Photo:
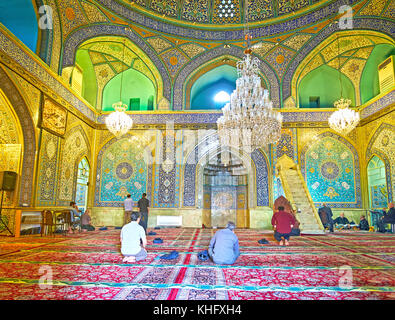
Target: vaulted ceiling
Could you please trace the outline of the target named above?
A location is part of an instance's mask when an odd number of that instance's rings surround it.
[[[198,1],[190,0],[183,0],[179,1],[173,0],[115,0],[132,11],[140,13],[170,23],[189,25],[192,23],[195,27],[211,25],[216,27],[226,25],[236,26],[248,22],[253,24],[271,20],[279,20],[290,14],[294,16],[319,7],[331,2],[327,0],[322,1],[316,0],[202,0]],[[107,1],[98,1],[105,5]]]

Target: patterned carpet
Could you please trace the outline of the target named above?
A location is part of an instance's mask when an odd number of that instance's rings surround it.
[[[255,230],[236,230],[242,254],[233,266],[216,265],[209,261],[201,262],[197,257],[198,252],[206,249],[212,235],[217,230],[185,228],[163,228],[155,231],[158,235],[148,236],[148,258],[143,262],[125,265],[120,254],[119,229],[110,228],[105,231],[97,231],[61,237],[24,236],[18,239],[7,237],[0,237],[0,300],[22,299],[69,300],[137,300],[217,300],[286,299],[362,300],[395,299],[395,236],[390,234],[340,232],[330,235],[292,237],[290,247],[279,247],[270,232]],[[180,253],[176,260],[160,260],[159,256],[174,250]],[[155,237],[160,237],[164,240],[162,244],[152,244]],[[257,242],[263,238],[270,240],[269,244],[264,245]]]

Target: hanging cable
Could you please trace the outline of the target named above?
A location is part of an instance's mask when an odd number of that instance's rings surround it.
[[[336,35],[337,45],[337,53],[338,65],[338,74],[340,86],[340,98],[344,97],[343,96],[342,84],[342,80],[340,68],[340,43],[338,34]]]

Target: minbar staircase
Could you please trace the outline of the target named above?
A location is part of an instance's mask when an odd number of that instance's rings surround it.
[[[290,202],[295,212],[300,208],[301,213],[296,213],[296,217],[300,223],[300,229],[302,233],[315,234],[324,234],[324,229],[313,201],[299,167],[291,158],[284,154],[278,161],[276,165],[277,175],[280,179],[284,190],[285,196]]]

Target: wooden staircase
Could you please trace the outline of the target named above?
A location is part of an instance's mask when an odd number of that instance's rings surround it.
[[[299,167],[291,158],[284,154],[278,161],[276,165],[277,175],[280,179],[284,190],[285,196],[290,202],[295,212],[300,209],[301,213],[296,213],[297,218],[300,223],[300,229],[302,233],[319,234],[324,234],[324,228],[320,219],[317,211]]]

